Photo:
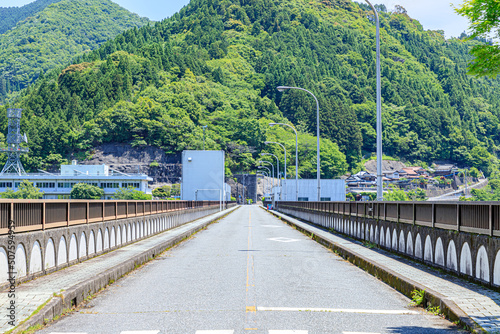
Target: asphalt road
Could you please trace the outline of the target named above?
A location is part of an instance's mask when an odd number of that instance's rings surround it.
[[[257,206],[244,206],[228,216],[115,283],[73,314],[66,316],[38,333],[51,333],[196,334],[264,333],[268,334],[365,333],[421,333],[430,334],[461,333],[449,322],[431,314],[410,306],[410,300],[277,219]]]

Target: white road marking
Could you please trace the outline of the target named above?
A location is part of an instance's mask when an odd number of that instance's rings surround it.
[[[137,331],[123,331],[119,334],[157,334],[161,331],[157,330],[142,330]]]
[[[281,242],[286,242],[284,243],[292,242],[296,242],[301,241],[297,239],[293,239],[284,237],[278,237],[276,238],[269,238],[266,240]]]
[[[308,331],[306,330],[269,330],[269,334],[308,334]]]
[[[197,330],[195,334],[233,334],[234,332],[234,330]]]
[[[277,228],[281,228],[284,226],[272,225],[260,225],[263,227]]]
[[[299,311],[304,312],[321,312],[344,313],[353,313],[376,314],[403,315],[412,315],[419,314],[418,312],[409,310],[380,310],[358,309],[343,309],[321,308],[302,308],[280,307],[257,307],[257,311],[282,311],[295,312]]]

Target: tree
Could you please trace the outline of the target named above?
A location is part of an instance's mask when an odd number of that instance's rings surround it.
[[[472,34],[469,37],[469,39],[481,39],[486,40],[497,39],[500,35],[500,7],[497,0],[468,0],[463,3],[461,7],[456,9],[457,13],[469,19],[470,24],[469,28]],[[482,44],[474,46],[470,52],[475,58],[473,62],[469,65],[469,73],[478,76],[488,76],[494,78],[500,73],[500,46],[492,43],[487,44]]]
[[[469,172],[469,175],[474,178],[479,178],[480,174],[479,170],[475,167],[472,167]]]
[[[153,195],[154,196],[160,198],[166,198],[170,197],[171,191],[171,186],[167,185],[164,185],[164,186],[157,188],[152,191]]]
[[[176,196],[180,196],[181,195],[180,188],[180,184],[173,184],[171,188],[171,191],[170,196],[172,197]]]
[[[70,195],[72,199],[100,199],[104,196],[104,192],[101,188],[91,185],[84,183],[78,183],[73,186],[71,193],[70,194]]]
[[[394,189],[384,194],[384,200],[389,201],[407,201],[409,200],[407,195],[405,191],[401,189]]]
[[[34,187],[33,183],[30,182],[26,180],[23,180],[19,186],[17,191],[16,192],[16,198],[23,199],[41,199],[43,196],[44,192],[41,192],[39,188],[35,187]]]
[[[129,188],[120,188],[116,190],[113,196],[114,199],[129,200],[150,200],[152,199],[152,195],[145,194],[144,192],[137,190],[132,187],[127,187]]]

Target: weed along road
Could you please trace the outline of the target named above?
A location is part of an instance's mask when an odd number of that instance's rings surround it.
[[[37,333],[102,333],[155,334],[159,333],[192,334],[267,333],[271,334],[360,333],[463,333],[451,323],[421,309],[412,307],[409,299],[348,262],[257,206],[243,206],[219,221],[116,282],[75,311],[42,329]]]

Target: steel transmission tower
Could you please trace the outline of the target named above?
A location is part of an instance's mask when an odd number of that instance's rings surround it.
[[[8,154],[8,159],[0,174],[1,176],[5,173],[15,173],[19,175],[26,175],[25,171],[20,160],[20,154],[29,152],[28,148],[21,147],[20,144],[23,142],[27,143],[27,139],[26,134],[20,136],[20,121],[21,117],[22,109],[7,109],[8,125],[7,144],[7,148],[1,148],[0,152],[4,152]]]

